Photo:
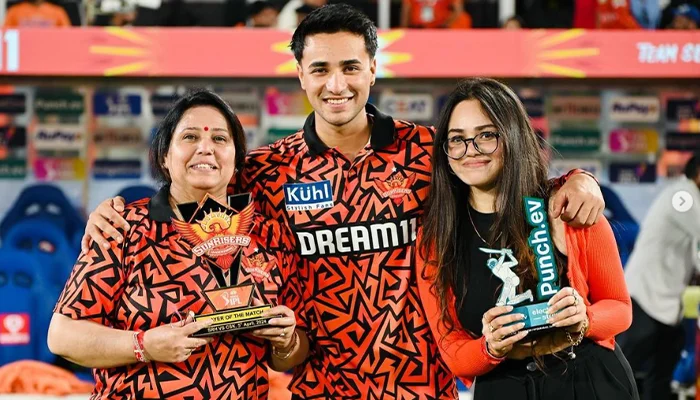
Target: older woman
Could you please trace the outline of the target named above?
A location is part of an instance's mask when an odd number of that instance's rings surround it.
[[[236,171],[241,169],[246,151],[244,131],[228,105],[217,95],[208,91],[197,91],[179,100],[163,121],[151,148],[151,159],[154,169],[165,184],[155,196],[129,204],[121,215],[130,223],[130,230],[121,232],[124,240],[111,240],[108,250],[94,243],[89,251],[81,254],[55,308],[48,339],[51,351],[81,365],[94,368],[96,383],[92,398],[216,398],[255,399],[266,398],[268,393],[266,338],[272,350],[271,364],[274,369],[286,369],[307,353],[308,345],[302,321],[303,307],[299,294],[300,284],[293,265],[295,258],[288,234],[279,224],[255,214],[249,228],[240,234],[250,238],[249,245],[241,247],[230,268],[222,268],[205,254],[198,256],[176,228],[173,220],[182,220],[177,204],[199,202],[207,195],[222,204],[227,204],[227,186]],[[281,303],[267,311],[267,315],[281,315],[270,322],[272,326],[249,333],[227,333],[205,338],[191,336],[207,326],[209,322],[193,322],[193,315],[215,312],[204,296],[204,291],[243,282],[253,282],[259,302],[276,303],[279,290]]]

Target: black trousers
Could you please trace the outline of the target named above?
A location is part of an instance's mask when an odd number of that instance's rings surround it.
[[[625,332],[619,336],[618,341],[633,370],[638,373],[648,367],[648,373],[639,389],[642,400],[667,400],[672,397],[670,385],[675,367],[679,361],[684,344],[685,336],[682,325],[674,326],[664,325],[651,317],[633,300],[633,319],[631,327]]]
[[[545,366],[543,370],[537,369],[532,358],[521,360],[507,360],[487,374],[476,378],[474,389],[474,400],[506,399],[511,400],[549,400],[572,399],[601,400],[639,400],[632,372],[621,351],[613,351],[586,340],[582,344],[574,349],[575,358],[567,357],[565,352],[557,357],[550,355],[542,357]]]

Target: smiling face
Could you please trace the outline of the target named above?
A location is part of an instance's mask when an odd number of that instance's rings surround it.
[[[230,128],[223,114],[215,108],[210,106],[197,106],[186,110],[175,128],[168,152],[164,159],[164,165],[170,175],[173,192],[182,193],[193,199],[200,199],[203,193],[209,193],[215,196],[225,196],[227,186],[233,175],[235,167],[235,148]]]
[[[300,82],[317,116],[317,123],[323,123],[336,127],[347,125],[359,118],[365,118],[363,110],[368,100],[370,88],[374,83],[376,78],[376,61],[370,58],[362,36],[347,32],[340,32],[329,34],[315,34],[306,38],[303,54],[297,69]]]
[[[470,141],[465,155],[457,159],[448,158],[449,166],[458,178],[467,184],[485,191],[494,188],[503,168],[503,145],[500,138],[494,136],[498,134],[495,124],[485,112],[477,99],[461,101],[454,109],[449,120],[447,143],[459,146],[463,146],[461,139],[471,139],[481,135],[482,145],[482,150],[492,150],[487,146],[496,146],[496,150],[490,154],[481,154],[475,149],[474,144]]]

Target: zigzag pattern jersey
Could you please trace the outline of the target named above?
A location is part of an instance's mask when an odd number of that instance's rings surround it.
[[[296,396],[309,399],[419,399],[456,398],[457,394],[453,378],[439,354],[419,299],[414,265],[415,237],[429,185],[433,136],[432,129],[400,121],[382,114],[371,104],[365,110],[374,118],[370,144],[352,162],[335,149],[329,149],[319,140],[314,127],[314,114],[310,115],[302,131],[249,154],[243,184],[254,196],[258,210],[266,216],[286,222],[295,236],[297,252],[302,256],[299,275],[303,285],[312,351],[307,361],[296,369],[290,388]]]
[[[81,254],[55,308],[57,312],[74,319],[87,320],[121,330],[145,330],[172,323],[177,310],[184,317],[189,309],[197,314],[214,312],[213,308],[205,299],[203,291],[218,287],[207,261],[193,254],[191,245],[183,240],[170,221],[172,214],[168,201],[167,189],[162,189],[150,202],[144,199],[127,206],[124,215],[131,227],[122,246],[112,240],[112,247],[107,251],[94,244],[88,253]],[[205,399],[266,399],[269,390],[265,342],[246,334],[225,333],[218,336],[209,344],[194,351],[186,361],[181,363],[139,362],[116,368],[94,370],[96,385],[91,398],[124,399],[128,398],[151,399],[174,398]],[[304,313],[296,270],[289,271],[287,267],[294,264],[293,240],[278,223],[256,214],[249,236],[251,240],[249,246],[241,248],[238,283],[253,282],[268,303],[276,304],[279,289],[280,301],[296,311],[303,319]]]

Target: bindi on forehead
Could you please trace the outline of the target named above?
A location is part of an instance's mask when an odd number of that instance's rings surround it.
[[[208,131],[209,129],[209,127],[208,126],[204,126],[204,131]]]

